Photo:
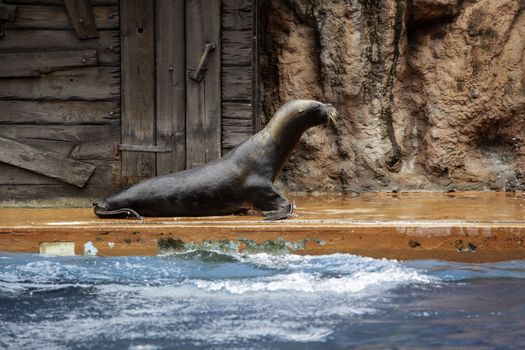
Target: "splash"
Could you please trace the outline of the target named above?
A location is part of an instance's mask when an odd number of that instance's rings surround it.
[[[475,274],[498,277],[499,267],[487,266],[476,269],[472,266],[450,265],[428,262],[405,263],[391,260],[366,258],[345,254],[314,256],[230,253],[197,250],[189,252],[152,257],[51,257],[22,254],[0,254],[0,348],[69,348],[82,346],[82,339],[90,339],[94,347],[133,348],[147,347],[168,348],[178,347],[199,348],[266,348],[269,343],[292,344],[329,344],[338,330],[363,318],[389,314],[398,291],[410,288],[432,288],[455,276],[459,279]],[[525,269],[521,263],[501,266],[507,272],[525,279]]]

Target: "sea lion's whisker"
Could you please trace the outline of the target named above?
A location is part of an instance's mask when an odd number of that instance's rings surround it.
[[[337,110],[333,107],[330,107],[328,111],[328,117],[331,122],[332,122],[333,126],[337,128],[337,118],[338,114]]]

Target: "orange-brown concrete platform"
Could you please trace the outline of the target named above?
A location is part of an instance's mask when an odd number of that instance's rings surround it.
[[[470,262],[483,262],[520,259],[525,259],[525,197],[520,193],[469,192],[465,193],[416,193],[315,196],[287,196],[296,203],[296,214],[288,220],[272,222],[264,221],[259,215],[194,218],[148,218],[144,220],[104,220],[96,218],[90,208],[66,209],[0,208],[0,251],[13,252],[38,252],[40,243],[67,241],[75,243],[75,252],[82,255],[84,243],[91,241],[102,255],[153,255],[159,253],[159,246],[183,249],[197,245],[221,248],[234,246],[242,250],[260,251],[284,248],[299,254],[350,253],[379,258],[412,259],[441,259]]]

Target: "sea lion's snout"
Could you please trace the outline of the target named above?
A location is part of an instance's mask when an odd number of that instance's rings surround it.
[[[330,122],[331,122],[333,126],[337,128],[337,119],[338,113],[334,106],[332,104],[328,103],[324,104],[324,105],[326,109],[327,117],[327,123],[330,124]]]

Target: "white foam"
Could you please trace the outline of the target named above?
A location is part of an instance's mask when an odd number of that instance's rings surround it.
[[[307,342],[322,342],[334,332],[328,327],[305,326],[299,322],[290,321],[277,323],[272,319],[254,319],[252,320],[246,320],[241,324],[238,325],[233,329],[229,327],[227,320],[219,321],[185,333],[189,338],[206,340],[213,339],[213,342],[217,344],[231,343],[232,341],[239,342],[247,341],[264,338],[272,338],[280,341]],[[218,328],[223,331],[217,332]]]
[[[312,256],[306,256],[289,254],[283,255],[278,255],[263,253],[258,254],[240,255],[237,257],[240,261],[254,264],[258,266],[275,269],[298,270],[313,269],[332,272],[338,272],[345,274],[355,271],[371,271],[394,266],[401,266],[396,260],[380,259],[376,259],[346,254],[339,254]]]
[[[130,345],[129,350],[154,350],[162,348],[160,347],[155,345],[147,344],[138,344],[134,345]]]
[[[388,298],[388,291],[400,286],[413,283],[424,284],[434,281],[428,276],[393,260],[378,260],[342,254],[322,256],[276,255],[265,254],[247,255],[235,254],[236,261],[221,262],[173,258],[93,258],[89,257],[57,258],[30,257],[18,262],[4,262],[0,271],[0,291],[7,291],[47,291],[66,287],[87,287],[89,297],[76,305],[76,298],[66,299],[51,310],[34,310],[38,317],[24,322],[10,321],[4,323],[4,334],[25,334],[12,342],[19,348],[38,348],[47,343],[57,347],[81,339],[100,339],[101,335],[109,343],[126,339],[133,349],[153,349],[147,340],[164,339],[185,344],[219,346],[223,344],[248,346],[260,340],[291,342],[319,342],[328,341],[340,320],[380,310]],[[240,269],[237,274],[223,273],[231,267]],[[205,273],[199,270],[209,268],[213,269]],[[72,295],[78,295],[78,290],[71,290]],[[213,275],[216,268],[220,275]]]
[[[415,271],[407,271],[393,267],[379,272],[357,273],[351,276],[331,277],[323,277],[318,274],[307,273],[303,272],[295,272],[284,275],[257,278],[246,280],[222,280],[218,281],[196,280],[192,281],[198,288],[213,292],[224,291],[233,294],[242,294],[254,292],[270,292],[291,291],[307,293],[327,292],[332,293],[357,293],[374,286],[381,289],[388,286],[393,287],[400,284],[411,283],[428,283],[432,281],[430,277],[422,275]]]

